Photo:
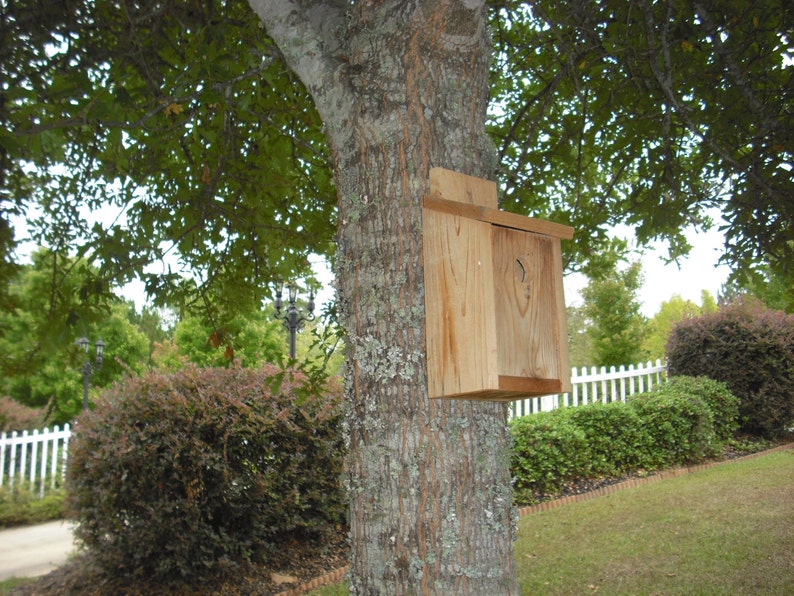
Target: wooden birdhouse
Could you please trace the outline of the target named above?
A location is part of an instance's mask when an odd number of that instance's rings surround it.
[[[496,183],[439,168],[430,171],[430,191],[423,204],[424,267],[427,349],[428,387],[430,398],[456,398],[505,401],[570,391],[566,317],[562,277],[561,240],[573,238],[573,228],[498,210]]]

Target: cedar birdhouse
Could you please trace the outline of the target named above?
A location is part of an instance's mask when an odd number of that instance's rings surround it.
[[[430,192],[423,203],[423,232],[428,384],[429,396],[504,401],[570,391],[566,317],[562,278],[561,239],[573,238],[573,228],[498,210],[496,183],[439,168],[430,170]]]

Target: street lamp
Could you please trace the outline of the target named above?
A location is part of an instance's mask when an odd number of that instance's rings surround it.
[[[276,289],[275,296],[275,318],[282,321],[289,334],[289,357],[295,359],[295,347],[296,333],[302,329],[305,322],[314,319],[313,311],[315,307],[313,290],[309,292],[309,299],[306,308],[306,313],[300,312],[296,305],[298,290],[296,286],[291,284],[288,287],[288,306],[284,312],[281,311],[284,306],[282,298],[283,294],[283,283]]]
[[[94,370],[101,368],[103,361],[103,352],[106,344],[100,339],[95,342],[96,352],[96,357],[95,364],[91,363],[87,357],[83,365],[83,410],[88,410],[88,401],[89,383],[90,377]],[[90,343],[88,337],[82,337],[77,340],[76,344],[81,347],[87,356]]]

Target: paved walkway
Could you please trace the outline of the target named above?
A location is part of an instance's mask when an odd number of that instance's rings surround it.
[[[9,529],[0,531],[0,581],[12,577],[32,577],[46,574],[63,564],[75,549],[71,523],[58,520],[37,525]]]

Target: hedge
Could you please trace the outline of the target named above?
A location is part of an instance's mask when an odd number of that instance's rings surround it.
[[[699,461],[717,454],[731,438],[731,432],[736,426],[738,400],[722,384],[706,378],[672,378],[667,383],[659,384],[650,392],[634,396],[627,402],[595,403],[517,418],[511,421],[510,426],[515,444],[512,460],[512,470],[515,481],[516,501],[522,505],[561,493],[569,484],[607,477],[613,477]]]

